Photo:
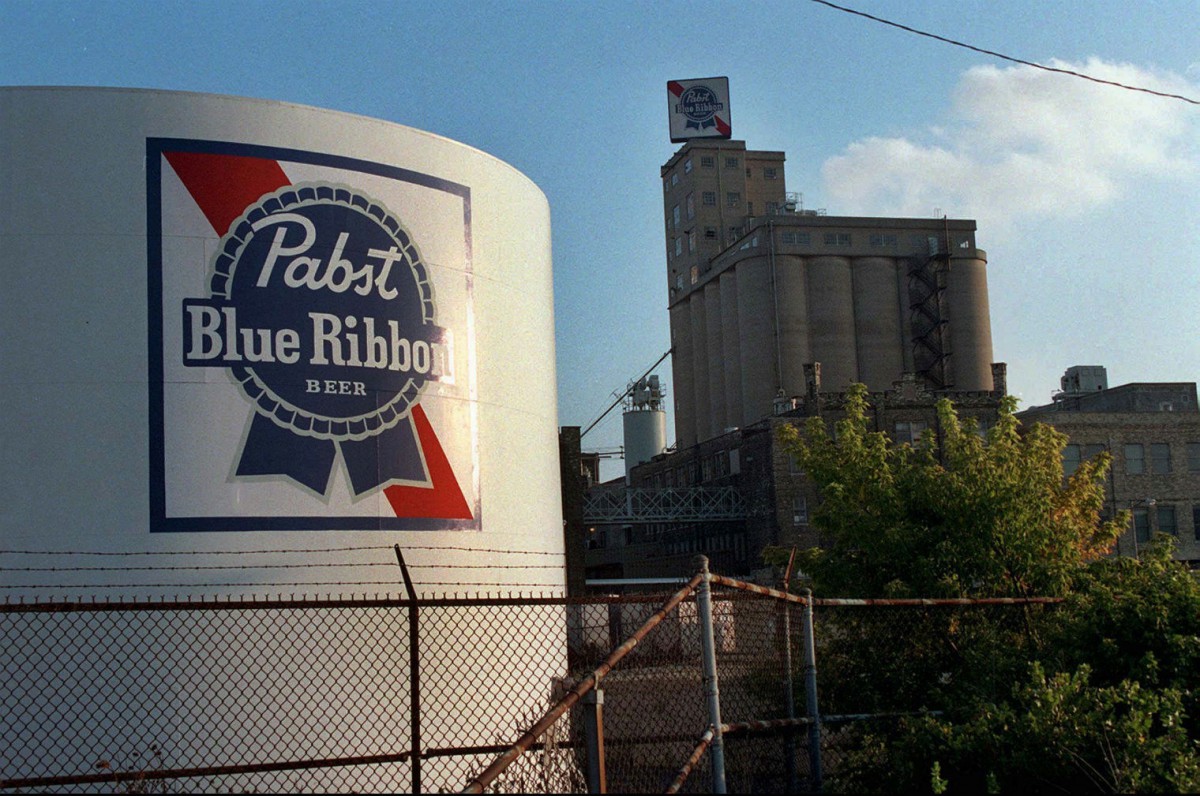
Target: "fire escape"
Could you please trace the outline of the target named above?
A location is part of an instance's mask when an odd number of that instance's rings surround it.
[[[913,359],[914,370],[934,389],[944,389],[951,386],[949,336],[943,310],[944,295],[949,265],[949,228],[941,241],[936,237],[929,237],[929,253],[923,260],[918,257],[910,261],[909,277],[910,327],[912,331]]]

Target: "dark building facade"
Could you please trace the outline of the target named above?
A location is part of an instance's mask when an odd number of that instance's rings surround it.
[[[1176,537],[1176,557],[1200,565],[1200,414],[1195,383],[1132,383],[1109,388],[1100,367],[1069,369],[1063,379],[1064,390],[1049,404],[1028,409],[1017,414],[1024,424],[1043,422],[1066,434],[1069,440],[1063,455],[1065,473],[1073,473],[1081,462],[1104,450],[1112,454],[1112,466],[1106,484],[1107,515],[1112,516],[1121,509],[1132,512],[1131,526],[1118,542],[1117,555],[1135,555],[1156,531]]]
[[[703,488],[713,494],[714,517],[672,522],[589,523],[586,564],[588,578],[637,578],[691,575],[696,553],[708,555],[714,572],[750,577],[765,567],[760,554],[768,546],[818,547],[823,541],[809,519],[818,499],[817,492],[779,442],[779,429],[786,425],[803,425],[810,416],[821,416],[829,425],[842,417],[846,392],[823,392],[818,367],[809,366],[806,393],[778,404],[778,413],[682,450],[666,453],[632,470],[630,487],[655,492]],[[937,430],[936,404],[943,396],[952,400],[962,417],[976,419],[984,428],[995,421],[1005,389],[1005,365],[993,366],[995,391],[934,391],[915,375],[899,380],[888,389],[869,393],[874,430],[887,432],[897,444],[916,442],[926,430]],[[735,512],[722,499],[721,489],[738,496]],[[624,484],[610,484],[593,488],[621,490]]]

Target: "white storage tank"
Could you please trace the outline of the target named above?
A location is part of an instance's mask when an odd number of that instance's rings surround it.
[[[0,449],[0,522],[9,565],[2,582],[8,600],[402,593],[398,569],[365,569],[355,550],[383,550],[368,563],[393,560],[391,544],[405,549],[418,594],[563,592],[565,581],[557,448],[549,213],[545,196],[527,177],[485,153],[431,134],[379,120],[279,102],[164,91],[85,88],[0,88]],[[458,639],[459,658],[425,670],[426,694],[465,688],[494,699],[489,716],[429,718],[428,735],[446,746],[509,735],[519,714],[544,707],[551,679],[565,670],[565,640],[551,632],[532,637],[486,629],[465,612],[423,614],[422,638]],[[289,734],[316,719],[267,715],[214,729],[205,744],[251,743],[260,733]],[[81,701],[75,720],[63,725],[59,763],[94,764],[71,744],[98,720]],[[162,732],[190,722],[195,702],[185,695],[156,709]],[[76,564],[180,564],[146,573]],[[358,720],[391,717],[406,706],[381,702]],[[380,638],[366,631],[340,648],[371,650]],[[32,687],[32,674],[5,672],[17,689]],[[87,559],[79,553],[146,556],[132,559]],[[457,772],[429,788],[461,787]],[[189,651],[164,647],[160,654],[188,660]],[[523,682],[503,679],[524,661]],[[58,565],[70,572],[15,572]],[[330,789],[362,787],[330,780]]]
[[[434,135],[383,121],[285,103],[175,92],[84,88],[3,88],[0,96],[0,378],[3,406],[0,518],[8,547],[119,551],[308,548],[359,543],[510,549],[545,557],[563,552],[559,487],[548,204],[525,176],[487,154]],[[561,585],[561,573],[514,569],[488,575],[506,587]],[[451,574],[421,568],[450,558],[411,553],[418,581],[446,582]]]
[[[630,481],[630,475],[633,468],[663,453],[666,449],[666,424],[662,390],[658,375],[651,375],[631,385],[623,414],[623,434],[626,483]]]

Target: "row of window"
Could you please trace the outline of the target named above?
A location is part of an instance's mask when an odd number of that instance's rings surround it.
[[[655,488],[687,487],[740,472],[740,449],[718,451],[701,457],[686,464],[653,474],[648,479],[648,486]],[[697,473],[697,463],[700,469]]]
[[[1125,473],[1129,475],[1139,475],[1143,474],[1164,475],[1171,474],[1174,470],[1171,445],[1167,443],[1128,443],[1123,446]],[[1082,461],[1086,461],[1105,449],[1104,444],[1068,444],[1063,451],[1063,468],[1066,475],[1074,474]],[[1186,459],[1187,471],[1191,473],[1200,473],[1200,442],[1187,442],[1186,447]]]
[[[785,245],[811,245],[812,239],[811,233],[806,232],[784,231],[780,235],[781,243]],[[853,244],[850,233],[825,233],[822,240],[825,245],[844,247]],[[684,248],[683,237],[688,239],[687,247],[690,253],[694,251],[693,231],[688,230],[682,237],[675,238],[674,251],[676,256],[681,255]],[[677,206],[673,208],[671,225],[677,230],[682,222],[681,209]],[[703,235],[706,240],[717,240],[718,232],[716,227],[708,226],[703,229]],[[741,235],[741,227],[731,226],[728,230],[727,242],[731,242]],[[687,218],[691,220],[694,216],[694,208],[689,194],[687,206]],[[715,194],[704,192],[703,204],[710,204],[708,196],[712,195],[712,203],[715,203]],[[743,248],[751,248],[757,245],[756,240]],[[734,192],[729,196],[738,196]],[[890,236],[894,241],[894,236]]]
[[[668,542],[665,546],[666,552],[671,555],[679,555],[691,553],[707,553],[717,551],[732,551],[738,561],[744,560],[746,553],[745,534],[724,534],[719,536],[695,538]]]
[[[1177,515],[1177,506],[1168,504],[1160,504],[1153,507],[1136,508],[1132,509],[1132,520],[1136,539],[1139,544],[1149,542],[1153,530],[1179,537],[1179,519]],[[1200,541],[1200,504],[1193,504],[1191,508],[1193,532],[1193,537],[1196,541]],[[1153,528],[1151,524],[1152,515],[1154,521]]]
[[[1153,530],[1179,537],[1179,522],[1176,505],[1161,504],[1153,507],[1141,507],[1132,509],[1132,520],[1136,538],[1139,543],[1149,543]],[[796,528],[809,525],[809,517],[807,497],[799,494],[792,499],[792,523]],[[1192,515],[1193,538],[1200,542],[1200,504],[1193,504],[1191,509]],[[1151,521],[1152,513],[1154,522],[1152,528]]]
[[[672,172],[669,177],[664,177],[664,193],[679,184],[679,172]],[[766,180],[779,180],[779,172],[777,167],[764,166],[762,170],[762,177]],[[711,169],[716,167],[716,156],[705,155],[700,157],[700,168]],[[737,169],[740,165],[740,158],[736,156],[725,156],[723,162],[726,169]],[[689,157],[684,161],[683,170],[685,174],[690,174],[693,170],[693,159]],[[746,167],[746,177],[753,180],[753,171],[750,167]]]

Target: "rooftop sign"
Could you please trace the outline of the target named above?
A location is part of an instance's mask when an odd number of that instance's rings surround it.
[[[676,143],[698,138],[712,138],[727,139],[732,138],[728,77],[711,77],[698,79],[669,81],[667,85],[668,93],[668,116],[671,141]]]

